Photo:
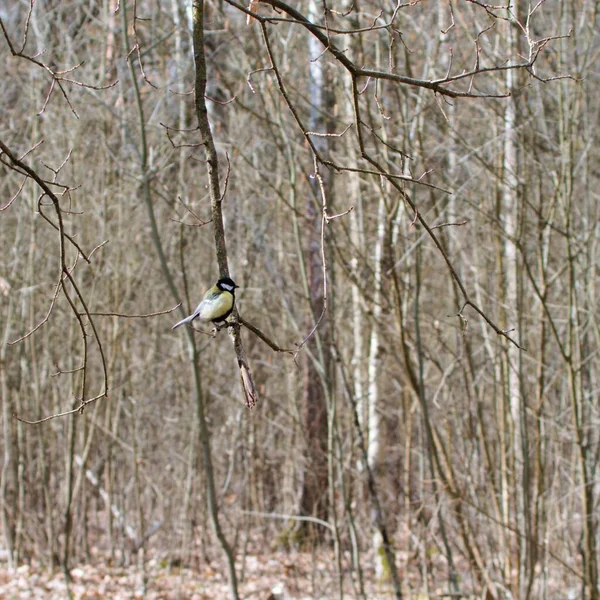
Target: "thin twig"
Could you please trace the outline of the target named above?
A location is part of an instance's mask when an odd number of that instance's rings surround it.
[[[28,420],[13,413],[14,418],[23,423],[30,425],[35,425],[43,423],[53,419],[83,412],[86,406],[108,395],[104,392],[92,398],[82,401],[76,408],[66,411],[50,415],[37,420]]]
[[[105,316],[125,318],[148,318],[170,313],[177,309],[181,306],[181,302],[175,306],[173,308],[151,313],[141,314],[127,314],[112,312],[90,312],[89,314],[93,316]],[[80,313],[82,315],[86,313]]]
[[[28,178],[26,177],[25,177],[22,182],[18,190],[5,206],[1,207],[0,206],[0,211],[3,211],[10,207],[17,198],[21,193]]]
[[[350,208],[343,212],[335,215],[328,216],[326,213],[325,218],[328,225],[330,221],[340,218],[348,214],[354,210],[354,206],[350,206]]]
[[[241,510],[241,513],[251,516],[254,516],[271,519],[284,519],[310,522],[321,525],[334,532],[334,527],[326,521],[315,517],[304,515],[294,515],[274,513],[267,513],[256,511]]]
[[[440,228],[454,226],[462,226],[468,223],[468,220],[462,220],[464,221],[454,222],[448,222],[439,224],[431,227],[431,230],[434,230]]]

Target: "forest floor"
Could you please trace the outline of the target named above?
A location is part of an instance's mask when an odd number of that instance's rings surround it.
[[[73,600],[105,599],[110,600],[226,600],[230,597],[226,573],[205,564],[199,569],[173,567],[153,558],[144,562],[143,572],[138,566],[118,567],[100,563],[76,565],[71,570],[72,582],[70,588]],[[331,556],[318,557],[308,553],[277,553],[261,557],[249,556],[245,560],[243,578],[240,576],[239,589],[240,597],[249,600],[310,600],[338,598],[337,578]],[[21,566],[11,573],[4,564],[0,566],[0,600],[63,600],[68,597],[64,577],[60,569],[50,572],[34,564]],[[386,600],[393,597],[389,584],[374,585],[374,573],[365,571],[364,576],[367,600]],[[349,575],[345,580],[344,599],[349,600],[360,597]]]

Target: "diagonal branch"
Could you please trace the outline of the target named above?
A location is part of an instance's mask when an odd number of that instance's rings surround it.
[[[95,323],[89,310],[85,299],[72,275],[73,266],[69,267],[66,261],[65,240],[71,241],[79,253],[89,263],[89,258],[73,240],[66,233],[64,229],[62,210],[59,199],[51,189],[49,184],[39,176],[37,172],[19,158],[0,139],[0,157],[5,156],[9,162],[1,161],[9,168],[32,179],[43,191],[43,196],[47,196],[52,203],[56,216],[56,224],[47,219],[58,231],[59,247],[60,273],[51,305],[46,317],[41,323],[22,339],[32,334],[48,320],[56,301],[58,292],[62,291],[77,319],[81,332],[84,356],[79,404],[72,412],[81,411],[89,403],[108,395],[108,369],[103,347]],[[92,329],[93,335],[101,357],[103,376],[103,391],[99,394],[92,398],[86,399],[88,375],[88,334],[86,330],[86,324],[83,319],[84,314],[87,318],[87,322]],[[72,298],[65,284],[67,280],[75,294],[76,300]],[[71,413],[62,413],[41,420],[45,420]],[[76,301],[83,307],[83,314],[79,310]],[[29,421],[23,422],[34,423]]]
[[[288,15],[297,23],[309,31],[324,47],[324,51],[328,51],[348,72],[354,78],[369,78],[392,81],[399,84],[429,89],[438,94],[452,98],[498,98],[507,97],[507,93],[475,93],[471,91],[462,91],[447,87],[447,84],[465,77],[471,77],[480,73],[499,72],[514,69],[531,69],[537,57],[536,53],[527,61],[514,65],[502,65],[477,69],[469,73],[446,77],[438,80],[427,80],[398,74],[388,71],[384,71],[359,67],[334,43],[329,35],[330,31],[312,22],[303,14],[285,2],[278,0],[261,0],[263,4],[267,4]],[[270,19],[253,13],[252,16],[259,21],[264,30]],[[245,12],[248,12],[234,0],[225,0],[231,5]]]

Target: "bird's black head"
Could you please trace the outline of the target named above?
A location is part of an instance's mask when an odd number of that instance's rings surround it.
[[[217,287],[222,291],[227,291],[233,294],[235,289],[239,287],[235,283],[230,277],[220,278],[217,283]]]

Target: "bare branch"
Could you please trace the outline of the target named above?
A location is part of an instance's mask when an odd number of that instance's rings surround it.
[[[10,207],[17,198],[21,193],[28,178],[26,177],[25,177],[22,182],[18,190],[17,191],[5,206],[1,207],[0,206],[0,211],[3,211]]]
[[[172,308],[156,312],[143,314],[127,314],[112,312],[90,312],[89,314],[93,316],[105,316],[125,318],[143,318],[149,318],[165,314],[169,314],[177,309],[181,306],[181,302]],[[86,313],[80,313],[80,315],[84,315]]]
[[[244,319],[238,314],[238,318],[240,325],[244,326],[258,337],[264,342],[273,350],[276,352],[284,353],[288,353],[295,356],[296,350],[283,348],[278,345],[269,338],[257,327]]]
[[[468,223],[468,220],[462,220],[464,221],[456,222],[448,222],[439,224],[431,227],[431,231],[439,228],[455,226],[462,226]]]

